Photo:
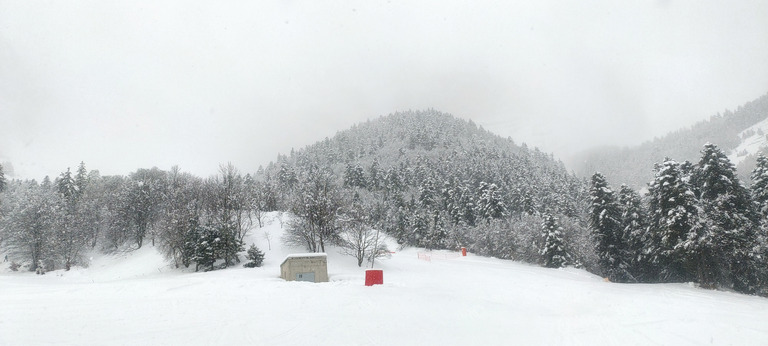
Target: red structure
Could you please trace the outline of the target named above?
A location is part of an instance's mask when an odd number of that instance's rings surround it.
[[[467,251],[466,247],[463,247],[461,248],[462,256],[467,256]]]
[[[365,284],[366,286],[370,286],[380,284],[378,285],[383,284],[383,270],[376,270],[370,269],[372,270],[366,270],[366,277]]]

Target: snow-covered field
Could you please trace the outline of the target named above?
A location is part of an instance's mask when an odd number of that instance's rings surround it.
[[[288,253],[304,251],[279,246],[280,224],[276,221],[252,232],[248,244],[255,242],[267,254],[263,268],[236,268],[198,274],[169,267],[155,249],[148,246],[132,253],[96,257],[89,268],[74,268],[71,272],[57,271],[41,276],[30,273],[0,271],[0,345],[26,345],[49,344],[91,345],[125,344],[130,345],[506,345],[606,344],[635,345],[763,345],[768,344],[768,299],[700,289],[684,284],[642,285],[613,284],[579,269],[552,270],[514,262],[474,256],[454,257],[446,252],[435,252],[430,262],[418,259],[418,249],[406,249],[376,263],[376,268],[384,270],[384,285],[364,287],[364,269],[358,268],[354,259],[329,250],[329,283],[285,282],[279,278],[279,265]],[[272,250],[268,250],[264,230],[270,231]]]
[[[768,146],[768,136],[765,135],[768,133],[768,119],[765,119],[739,133],[739,138],[743,138],[738,146],[729,153],[728,158],[734,165],[737,165],[745,159],[749,155],[757,154],[767,146]],[[747,133],[752,133],[748,136],[744,137]]]

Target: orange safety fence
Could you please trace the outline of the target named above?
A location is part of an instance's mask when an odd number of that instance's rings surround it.
[[[417,255],[419,260],[424,260],[429,262],[433,259],[448,260],[457,258],[462,256],[458,253],[453,253],[431,252],[418,252]]]

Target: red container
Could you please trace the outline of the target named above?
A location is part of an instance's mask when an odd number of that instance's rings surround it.
[[[378,284],[383,284],[383,270],[376,270],[370,269],[372,270],[366,270],[366,277],[365,284],[366,286],[370,286]]]
[[[461,248],[462,256],[467,256],[467,249],[464,247]]]

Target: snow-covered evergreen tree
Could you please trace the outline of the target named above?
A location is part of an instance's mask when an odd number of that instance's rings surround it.
[[[755,250],[756,265],[755,269],[758,279],[758,284],[764,295],[768,292],[768,159],[762,153],[758,156],[756,166],[751,175],[753,184],[750,189],[753,200],[756,205],[756,209],[760,216],[760,220],[757,235],[757,246]]]
[[[650,257],[646,250],[645,245],[648,240],[647,228],[648,229],[646,209],[642,201],[641,197],[637,192],[626,185],[621,185],[618,195],[618,200],[621,212],[622,232],[623,243],[625,244],[624,253],[625,262],[628,264],[628,270],[632,280],[635,281],[647,279],[654,274],[646,269],[651,267],[650,262]]]
[[[265,254],[254,245],[256,244],[252,244],[250,248],[247,250],[247,254],[246,258],[250,261],[243,266],[245,267],[252,268],[261,266],[263,262]]]
[[[60,175],[56,182],[56,186],[59,193],[64,199],[68,200],[72,200],[76,198],[77,194],[77,189],[75,185],[75,182],[71,175],[70,169],[68,167],[67,170]]]
[[[659,280],[664,281],[684,281],[692,279],[686,270],[686,257],[685,250],[680,246],[697,224],[699,220],[696,198],[689,183],[689,177],[684,175],[678,162],[667,158],[664,162],[656,165],[654,180],[649,185],[649,236],[646,246],[646,252],[650,257],[650,261]]]
[[[383,174],[382,174],[378,159],[374,158],[372,163],[368,170],[369,172],[369,177],[367,180],[368,184],[368,188],[374,191],[380,190],[382,186]]]
[[[207,226],[200,226],[196,232],[197,236],[195,244],[195,253],[194,260],[196,263],[196,271],[201,268],[205,271],[215,270],[214,266],[217,259],[217,248],[219,247],[218,243],[220,242],[220,235],[218,231],[215,227]]]
[[[701,284],[709,286],[718,285],[729,287],[745,292],[754,292],[756,288],[756,278],[754,277],[756,236],[757,216],[753,206],[749,192],[740,182],[736,175],[735,168],[724,153],[714,145],[709,143],[704,146],[701,159],[694,173],[693,180],[699,191],[699,199],[703,213],[703,222],[691,230],[682,246],[686,250],[690,269]]]
[[[432,211],[431,217],[430,228],[428,236],[426,240],[426,247],[430,249],[444,249],[448,247],[446,242],[448,237],[443,220],[443,219],[439,210]]]
[[[439,195],[438,191],[437,184],[433,178],[430,176],[425,178],[419,188],[419,199],[420,207],[426,210],[433,210],[439,207]]]
[[[570,261],[570,256],[566,251],[563,239],[563,229],[559,226],[557,218],[547,213],[543,215],[544,221],[542,224],[542,235],[544,247],[541,250],[541,255],[543,258],[543,266],[550,268],[559,268],[568,265]]]
[[[363,168],[358,165],[347,164],[344,175],[344,187],[358,187],[363,188],[367,186],[367,184]]]
[[[88,173],[85,167],[85,163],[81,161],[81,163],[79,164],[77,172],[73,182],[77,194],[79,198],[85,193],[88,183]]]
[[[4,169],[3,171],[3,167],[0,163],[0,192],[1,194],[4,190],[5,191],[7,183],[5,176]]]
[[[596,250],[598,257],[599,272],[613,281],[622,282],[626,280],[626,274],[627,266],[624,262],[624,246],[622,239],[621,211],[614,193],[610,188],[603,175],[598,172],[592,176],[590,192],[591,202],[589,211],[590,227],[596,242]]]
[[[494,183],[489,184],[481,181],[479,189],[479,199],[477,203],[478,215],[488,223],[492,219],[496,219],[504,217],[507,211],[506,206],[500,195],[498,186]]]
[[[751,172],[751,178],[753,183],[751,187],[751,191],[753,200],[758,206],[758,210],[764,218],[768,217],[768,158],[761,153],[758,156],[755,169]]]
[[[97,214],[99,210],[85,210],[82,205],[82,196],[85,190],[80,191],[68,168],[67,171],[62,173],[56,182],[58,194],[55,199],[53,234],[55,244],[54,251],[66,270],[70,269],[72,265],[81,262],[81,255],[89,240],[89,232],[93,220],[90,216]],[[84,168],[84,164],[81,164],[78,176],[87,174]],[[83,183],[83,189],[85,188],[85,183]]]
[[[411,232],[407,240],[411,243],[421,247],[428,248],[430,244],[429,234],[430,232],[430,226],[429,221],[430,217],[424,213],[418,213],[413,215],[411,223]]]

